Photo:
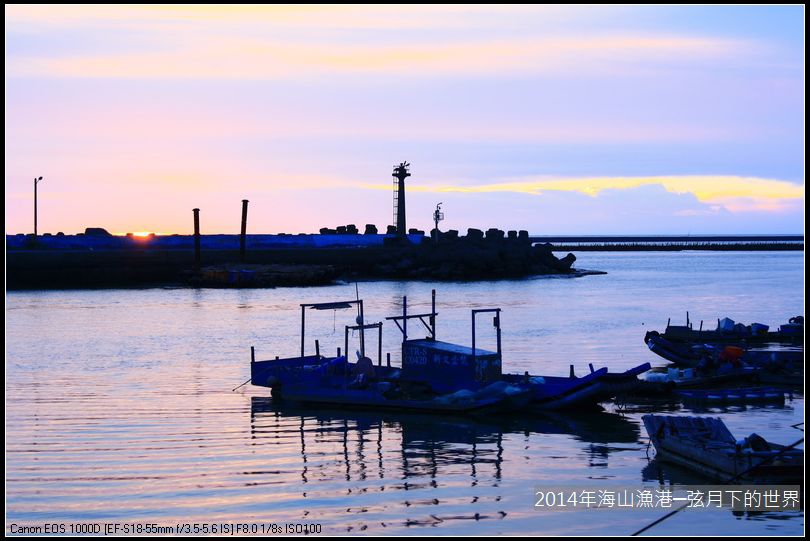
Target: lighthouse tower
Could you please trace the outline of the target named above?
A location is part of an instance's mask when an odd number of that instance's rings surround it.
[[[393,199],[394,217],[394,224],[396,228],[397,236],[402,237],[406,236],[407,232],[406,223],[405,196],[405,179],[410,176],[409,169],[410,163],[403,162],[393,168],[393,184],[394,194]]]

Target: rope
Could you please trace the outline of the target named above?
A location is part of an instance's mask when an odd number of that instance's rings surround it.
[[[233,389],[232,388],[232,392],[233,392],[243,386],[250,382],[252,379],[252,377],[246,381]]]

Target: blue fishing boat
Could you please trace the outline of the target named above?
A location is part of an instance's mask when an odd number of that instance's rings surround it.
[[[251,384],[271,388],[272,396],[279,400],[347,406],[373,407],[442,412],[463,412],[525,409],[529,402],[535,409],[594,408],[598,403],[639,384],[637,375],[649,369],[648,362],[621,373],[609,373],[607,368],[593,369],[584,377],[574,377],[572,366],[570,377],[563,377],[502,374],[500,307],[471,310],[472,343],[470,347],[436,340],[435,289],[429,313],[408,313],[407,297],[403,297],[403,313],[386,319],[394,322],[402,333],[401,367],[391,367],[389,354],[385,366],[382,362],[382,322],[365,324],[362,300],[309,304],[301,304],[301,334],[300,355],[292,358],[256,361],[253,347],[251,361]],[[358,308],[357,325],[345,326],[343,352],[348,352],[350,331],[359,331],[360,348],[357,362],[350,362],[339,349],[334,357],[321,356],[319,342],[315,342],[315,355],[305,355],[306,310],[334,310],[354,307]],[[477,348],[476,321],[483,314],[491,314],[496,337],[496,352]],[[374,330],[378,333],[377,365],[365,355],[365,331]],[[411,339],[408,335],[408,322],[420,321],[429,334],[423,338]]]
[[[500,379],[500,348],[494,352],[426,339],[403,342],[402,366],[398,368],[382,364],[382,323],[364,323],[363,300],[359,300],[301,305],[301,355],[291,358],[257,361],[253,348],[251,362],[251,383],[258,386],[271,387],[273,399],[291,402],[349,407],[380,408],[442,413],[474,413],[518,410],[524,408],[533,399],[530,389],[509,384]],[[306,310],[343,310],[354,306],[358,309],[357,325],[345,326],[345,351],[349,350],[349,331],[360,330],[360,348],[357,362],[351,362],[339,352],[333,357],[322,356],[316,340],[316,355],[305,355]],[[369,330],[378,330],[377,366],[365,355],[365,332]],[[414,315],[404,318],[391,318],[407,325],[407,320],[428,315]],[[435,322],[435,311],[430,316]]]

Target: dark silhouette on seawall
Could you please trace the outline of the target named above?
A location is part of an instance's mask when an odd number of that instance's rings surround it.
[[[177,235],[142,237],[111,235],[100,228],[88,228],[83,236],[7,236],[7,288],[12,289],[135,287],[165,286],[218,287],[266,287],[328,284],[338,280],[376,279],[463,280],[485,280],[556,274],[573,276],[583,274],[572,267],[576,256],[555,257],[549,244],[531,244],[528,232],[470,229],[464,237],[453,231],[426,236],[413,228],[406,237],[390,232],[381,236],[370,223],[363,235],[353,225],[333,229],[324,228],[321,235],[228,235],[181,236]],[[202,246],[198,253],[194,250],[197,243]]]

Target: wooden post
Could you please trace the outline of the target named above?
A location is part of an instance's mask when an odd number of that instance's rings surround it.
[[[199,269],[201,262],[201,252],[200,229],[199,215],[200,209],[195,207],[193,210],[194,228],[194,232],[195,268]]]
[[[37,224],[37,211],[38,213],[37,204],[37,188],[38,182],[42,180],[41,176],[34,179],[34,237],[37,237],[38,233]]]
[[[246,245],[246,233],[247,221],[248,205],[249,201],[246,199],[242,199],[242,219],[241,224],[240,247],[240,262],[245,263]]]
[[[435,316],[436,310],[436,303],[435,305],[436,297],[436,290],[432,288],[432,295],[431,314],[430,318],[432,339],[435,340],[436,338],[436,320]]]
[[[319,359],[320,355],[319,340],[316,339],[315,342],[316,357],[318,357]]]
[[[475,316],[475,312],[474,310],[470,313],[472,314],[471,319],[471,326],[472,342],[471,347],[473,360],[475,360],[476,354],[476,337]]]
[[[347,362],[349,362],[348,344],[349,330],[347,325],[344,330],[344,344],[347,358]]]
[[[359,316],[360,320],[359,324],[360,328],[360,345],[361,357],[365,357],[365,342],[364,338],[365,326],[364,318],[363,301],[359,299]]]
[[[403,295],[403,319],[402,326],[403,338],[403,342],[407,340],[408,336],[407,335],[407,297]]]
[[[501,329],[500,324],[500,310],[497,310],[495,317],[496,332],[497,348],[497,353],[500,359],[502,355]]]
[[[305,350],[305,313],[306,307],[302,305],[301,308],[302,312],[301,313],[301,353],[300,355],[303,359]]]
[[[255,350],[254,346],[251,346],[251,363],[254,363],[255,361]]]

